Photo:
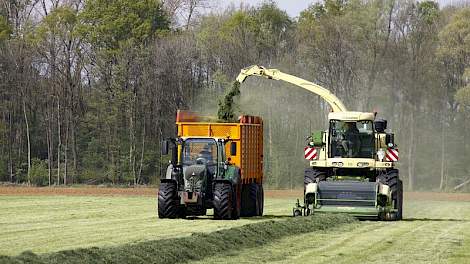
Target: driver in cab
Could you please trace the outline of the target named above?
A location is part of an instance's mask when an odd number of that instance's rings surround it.
[[[346,129],[344,133],[344,137],[342,141],[342,145],[347,156],[348,157],[352,157],[356,154],[359,144],[359,130],[358,130],[355,122],[346,122]]]

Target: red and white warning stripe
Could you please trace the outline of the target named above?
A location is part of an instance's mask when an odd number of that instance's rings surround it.
[[[317,150],[315,148],[309,147],[305,147],[304,150],[304,155],[305,159],[309,160],[313,160],[317,158]]]
[[[396,149],[388,148],[386,151],[386,161],[388,161],[395,162],[399,160],[399,154],[398,149]]]

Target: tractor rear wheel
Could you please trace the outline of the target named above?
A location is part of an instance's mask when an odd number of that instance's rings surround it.
[[[162,182],[159,189],[158,194],[158,214],[159,218],[176,218],[178,215],[178,197],[176,189],[176,183],[172,182]]]
[[[214,193],[213,191],[214,197],[213,201],[214,209],[214,219],[231,219],[232,215],[232,195],[233,193],[231,184],[227,183],[216,183],[214,189]]]

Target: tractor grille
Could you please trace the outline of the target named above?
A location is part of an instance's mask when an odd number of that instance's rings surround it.
[[[318,201],[319,205],[353,206],[375,206],[376,200],[376,191],[377,187],[375,182],[332,182],[324,181],[319,183],[318,190],[319,188],[319,193]]]

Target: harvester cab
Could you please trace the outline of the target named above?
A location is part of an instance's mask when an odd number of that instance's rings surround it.
[[[310,135],[304,150],[304,156],[309,162],[309,167],[305,170],[304,179],[304,206],[297,202],[293,210],[293,216],[309,215],[315,212],[338,212],[347,213],[360,217],[377,218],[383,220],[400,220],[402,216],[403,190],[402,182],[399,178],[399,172],[394,163],[398,161],[398,150],[394,140],[394,134],[386,132],[387,124],[386,120],[376,119],[376,113],[348,111],[342,102],[328,90],[314,83],[282,72],[276,69],[269,69],[255,65],[241,70],[237,79],[241,84],[248,76],[258,76],[270,79],[285,81],[305,89],[322,97],[330,105],[332,112],[328,114],[329,126],[328,130],[315,132]]]

